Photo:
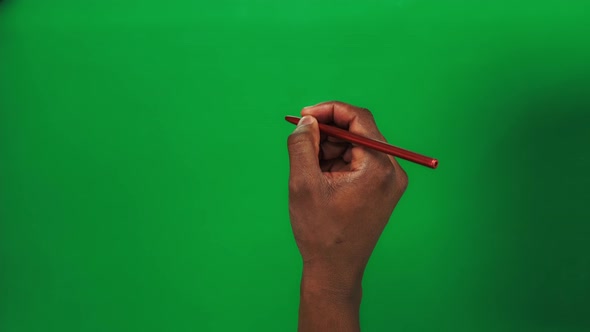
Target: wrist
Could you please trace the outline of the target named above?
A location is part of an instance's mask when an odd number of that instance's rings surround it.
[[[348,277],[343,278],[338,275],[329,275],[326,270],[320,270],[310,269],[308,265],[304,270],[301,282],[301,286],[299,316],[299,331],[360,331],[359,315],[362,293],[361,281],[362,277],[351,278],[349,274],[344,274]]]
[[[342,285],[331,281],[327,282],[314,279],[304,275],[302,278],[301,283],[300,295],[302,299],[307,299],[316,301],[327,302],[343,304],[349,304],[358,306],[362,297],[362,288],[361,283],[343,286]]]
[[[336,266],[333,264],[325,264],[314,262],[304,262],[301,284],[301,292],[314,293],[324,293],[329,294],[335,297],[344,298],[354,298],[358,297],[360,300],[362,285],[362,280],[364,272],[364,266],[360,267],[356,267],[352,265]]]

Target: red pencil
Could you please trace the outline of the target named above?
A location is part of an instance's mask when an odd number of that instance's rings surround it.
[[[429,157],[413,152],[379,141],[351,133],[340,128],[319,123],[319,128],[322,133],[353,143],[373,149],[378,151],[404,159],[416,163],[435,169],[438,165],[438,160],[433,158]],[[284,116],[289,123],[297,124],[301,118],[293,116]]]

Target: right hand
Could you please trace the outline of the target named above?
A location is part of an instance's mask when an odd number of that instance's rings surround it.
[[[303,117],[288,140],[290,163],[289,192],[289,207],[291,223],[296,242],[303,259],[303,283],[313,287],[344,290],[359,287],[365,267],[373,250],[397,203],[406,189],[408,179],[406,173],[392,156],[326,136],[319,132],[318,121],[348,130],[352,133],[379,140],[386,141],[378,129],[372,115],[368,110],[339,102],[328,102],[305,108],[300,112]]]

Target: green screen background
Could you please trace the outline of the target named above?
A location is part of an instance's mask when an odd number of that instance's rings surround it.
[[[296,327],[301,262],[290,229],[287,207],[288,160],[285,137],[294,129],[282,116],[297,113],[304,106],[327,100],[340,100],[371,109],[384,135],[393,144],[440,158],[440,168],[433,170],[402,161],[411,183],[378,244],[365,274],[361,321],[365,331],[588,331],[590,327],[590,233],[588,157],[590,134],[590,6],[587,1],[299,1],[7,0],[0,2],[0,331],[294,331]]]

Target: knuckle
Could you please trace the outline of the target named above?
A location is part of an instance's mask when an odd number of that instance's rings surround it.
[[[365,108],[361,108],[360,110],[360,114],[366,119],[373,123],[375,123],[375,119],[373,114],[369,109]]]
[[[291,193],[296,193],[300,192],[303,186],[302,187],[301,181],[291,178],[289,181],[288,186],[290,194]]]
[[[289,194],[292,198],[307,197],[309,198],[313,192],[313,191],[309,182],[304,179],[306,178],[297,177],[299,178],[290,178],[288,187],[289,189]]]
[[[364,127],[370,134],[372,139],[384,140],[377,126],[376,121],[372,112],[366,108],[356,108],[355,115],[358,120],[360,125]]]
[[[384,191],[391,192],[395,192],[404,193],[409,183],[408,177],[406,172],[400,167],[396,167],[389,163],[389,165],[383,167],[380,179],[379,180],[379,186],[383,188]]]
[[[372,117],[373,116],[372,112],[367,108],[361,107],[359,108],[361,113],[366,114],[364,115],[368,116]]]
[[[335,100],[329,100],[331,101],[327,101],[326,104],[328,104],[340,106],[347,106],[349,105],[341,101]]]
[[[396,171],[392,164],[390,162],[388,165],[384,166],[383,177],[383,181],[386,182],[391,183],[394,178],[395,180],[396,175]]]
[[[381,190],[385,192],[390,191],[392,186],[395,182],[394,177],[395,179],[395,170],[393,167],[393,165],[379,162],[379,166],[376,170],[375,175],[376,184]]]
[[[396,182],[401,192],[405,192],[409,184],[409,179],[406,172],[400,167],[396,173],[397,173],[397,177]]]

